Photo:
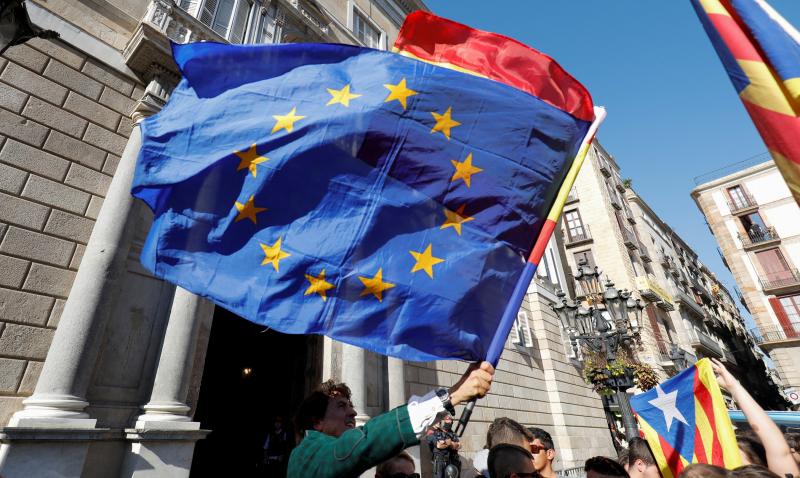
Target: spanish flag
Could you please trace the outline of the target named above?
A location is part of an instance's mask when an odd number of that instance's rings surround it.
[[[676,478],[687,465],[694,463],[705,463],[732,469],[742,465],[733,428],[709,359],[705,358],[652,389],[631,398],[630,403],[639,423],[641,434],[648,442],[664,478]]]
[[[800,33],[763,0],[691,0],[699,18],[726,70],[735,88],[798,204],[800,201]]]

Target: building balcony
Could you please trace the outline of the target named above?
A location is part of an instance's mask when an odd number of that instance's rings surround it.
[[[642,297],[651,302],[655,302],[657,306],[665,310],[674,310],[674,305],[672,297],[654,280],[655,278],[651,276],[638,276],[635,281],[636,287]]]
[[[620,210],[622,209],[622,206],[618,198],[614,195],[610,193],[609,200],[610,203],[615,209]]]
[[[674,297],[681,307],[686,309],[689,312],[695,315],[698,319],[704,320],[706,316],[706,313],[702,306],[696,302],[694,298],[690,296],[686,293],[680,290],[679,289],[677,293]]]
[[[796,291],[800,290],[800,275],[797,270],[792,270],[777,274],[773,274],[769,277],[760,279],[761,286],[764,292],[770,294],[779,294]]]
[[[626,193],[626,189],[624,185],[620,182],[616,182],[615,184],[615,188],[621,193]]]
[[[588,225],[583,225],[582,228],[583,229],[582,233],[571,233],[568,231],[566,231],[565,236],[565,247],[573,247],[579,245],[588,243],[593,241]]]
[[[662,251],[662,252],[659,253],[659,261],[662,266],[669,269],[674,268],[674,266],[673,259]]]
[[[698,295],[699,295],[704,299],[710,302],[714,300],[713,296],[709,290],[697,279],[691,278],[690,280],[691,286]]]
[[[764,247],[769,247],[779,242],[780,238],[772,226],[765,229],[752,230],[745,235],[739,234],[738,236],[745,250],[752,250]]]
[[[767,351],[777,346],[783,345],[800,343],[800,323],[793,323],[794,327],[779,325],[763,326],[751,329],[750,331],[756,343],[763,349]]]
[[[692,346],[699,352],[703,353],[706,356],[713,356],[716,358],[723,358],[723,353],[722,349],[719,345],[712,337],[701,331],[695,330]]]
[[[639,248],[639,243],[638,239],[633,231],[632,231],[626,227],[621,227],[620,229],[622,234],[623,240],[623,244],[629,249],[633,250]]]
[[[646,247],[640,241],[638,244],[638,249],[640,258],[645,262],[649,262],[648,263],[652,262],[652,257],[651,259],[650,254]]]
[[[598,157],[599,161],[599,169],[601,173],[602,174],[607,178],[611,177],[611,169],[607,161],[601,156]]]
[[[697,357],[692,353],[675,344],[659,341],[658,346],[659,351],[660,365],[665,368],[671,368],[676,371],[680,371],[674,362],[678,359],[682,359],[686,361],[686,366],[690,366],[697,362]]]
[[[734,201],[730,200],[727,201],[731,214],[739,215],[740,214],[744,214],[755,211],[758,207],[758,204],[752,196],[748,193],[742,191],[742,197]]]
[[[574,187],[573,187],[568,194],[565,205],[566,204],[570,204],[579,201],[579,196],[578,198],[577,192]]]

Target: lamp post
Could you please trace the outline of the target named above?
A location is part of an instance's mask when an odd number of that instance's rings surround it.
[[[670,351],[669,356],[676,368],[679,372],[685,369],[688,365],[688,361],[686,355],[686,351],[676,345],[673,344]]]
[[[584,346],[597,354],[604,354],[607,361],[614,361],[619,347],[624,344],[628,346],[641,342],[639,337],[641,314],[644,307],[639,299],[635,299],[628,290],[617,290],[609,279],[602,283],[600,277],[601,271],[596,267],[590,267],[585,260],[580,260],[575,277],[587,305],[569,300],[562,291],[558,292],[559,302],[552,306],[569,337],[571,346],[578,357],[579,346]],[[607,379],[607,385],[615,391],[627,439],[638,436],[638,428],[630,407],[626,390],[634,385],[632,372],[626,368],[624,375]]]

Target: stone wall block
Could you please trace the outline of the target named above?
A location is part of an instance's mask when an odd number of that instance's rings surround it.
[[[28,174],[26,172],[0,162],[0,191],[8,192],[17,195],[21,192]]]
[[[136,85],[133,90],[130,96],[134,101],[138,101],[143,97],[145,90],[141,85]]]
[[[12,61],[25,67],[35,71],[41,73],[48,61],[48,57],[40,52],[25,44],[17,45],[11,47],[3,53],[3,56]]]
[[[45,206],[13,196],[2,193],[0,193],[0,204],[3,204],[0,208],[0,221],[33,229],[41,230],[47,218],[49,209]],[[0,175],[2,170],[0,168]]]
[[[118,113],[74,92],[70,92],[64,105],[65,108],[93,122],[112,130],[117,129],[121,115]]]
[[[117,92],[113,88],[105,87],[101,95],[99,101],[104,105],[116,111],[124,116],[129,117],[133,110],[136,104],[136,100],[130,98]]]
[[[87,121],[59,107],[50,104],[35,97],[31,97],[23,111],[23,115],[58,130],[75,137],[80,137],[84,132],[88,123]]]
[[[44,228],[44,232],[50,234],[71,240],[76,242],[87,243],[95,222],[90,219],[59,210],[54,209],[50,215]]]
[[[23,91],[25,91],[55,104],[62,104],[67,94],[67,89],[62,86],[27,69],[10,62],[0,75],[1,80]]]
[[[0,244],[0,252],[24,258],[65,267],[69,264],[74,248],[74,243],[44,234],[14,227],[10,227],[3,240]]]
[[[134,126],[133,121],[128,118],[123,116],[116,131],[119,134],[126,137],[129,137]]]
[[[26,292],[0,288],[0,321],[36,325],[45,325],[47,321],[55,300],[50,297],[42,296]]]
[[[40,202],[78,214],[83,214],[86,210],[91,195],[83,191],[33,175],[31,175],[28,180],[22,192],[22,196],[30,198]]]
[[[119,163],[121,158],[118,156],[108,153],[105,163],[103,166],[102,171],[103,172],[110,175],[114,174]]]
[[[21,286],[30,263],[24,260],[0,254],[0,286],[4,286],[8,287],[17,288],[21,287]]]
[[[78,139],[73,138],[57,131],[51,131],[44,145],[44,149],[51,152],[94,169],[98,170],[102,169],[107,153]]]
[[[28,361],[25,371],[17,391],[17,393],[24,396],[28,396],[32,394],[43,366],[43,362],[37,361]]]
[[[18,113],[21,111],[29,95],[9,85],[0,82],[0,107]]]
[[[48,266],[42,264],[33,263],[22,289],[34,292],[49,294],[59,297],[66,298],[68,294],[75,276],[75,272]]]
[[[107,191],[111,181],[111,177],[73,162],[70,168],[65,179],[65,184],[85,190],[97,195],[104,197]]]
[[[48,349],[53,336],[54,330],[15,324],[7,324],[0,336],[0,354],[7,356],[29,359],[44,360],[47,354]]]
[[[70,89],[78,92],[87,97],[97,100],[103,88],[101,84],[85,75],[69,67],[58,61],[52,60],[48,65],[44,72],[45,76]]]
[[[77,244],[76,248],[72,258],[70,262],[69,268],[76,271],[79,267],[84,253],[86,248],[83,244]]]
[[[123,94],[127,95],[131,94],[135,85],[134,81],[123,76],[115,72],[92,59],[88,59],[81,71],[102,83],[113,88]]]
[[[101,148],[118,156],[121,155],[127,142],[127,138],[90,123],[83,138],[87,142]]]
[[[21,381],[26,365],[26,361],[22,360],[5,358],[0,358],[0,393],[12,393],[16,392]]]
[[[47,320],[47,328],[56,328],[59,322],[64,309],[65,301],[64,299],[55,299],[55,302],[53,306],[49,316]]]
[[[32,145],[39,147],[43,144],[47,135],[48,129],[42,125],[11,112],[0,108],[0,133],[7,136]]]
[[[38,149],[9,138],[5,143],[0,151],[0,161],[10,165],[16,166],[21,169],[54,179],[61,181],[66,175],[69,165],[68,161]]]
[[[97,219],[98,215],[103,203],[103,198],[96,196],[92,196],[89,204],[86,211],[85,216],[92,219]]]
[[[63,43],[57,40],[46,40],[38,38],[33,38],[26,43],[30,46],[57,59],[61,62],[77,70],[81,68],[85,62],[86,56]]]

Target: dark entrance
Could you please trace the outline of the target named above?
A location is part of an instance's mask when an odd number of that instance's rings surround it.
[[[282,416],[292,442],[291,418],[307,390],[320,382],[321,362],[321,339],[316,336],[288,335],[279,333],[243,319],[221,308],[217,308],[214,315],[196,412],[193,419],[200,422],[202,428],[212,430],[208,437],[198,442],[195,449],[191,472],[191,477],[222,476],[251,477],[276,476],[267,472],[263,463],[265,440],[275,421],[275,416]]]

